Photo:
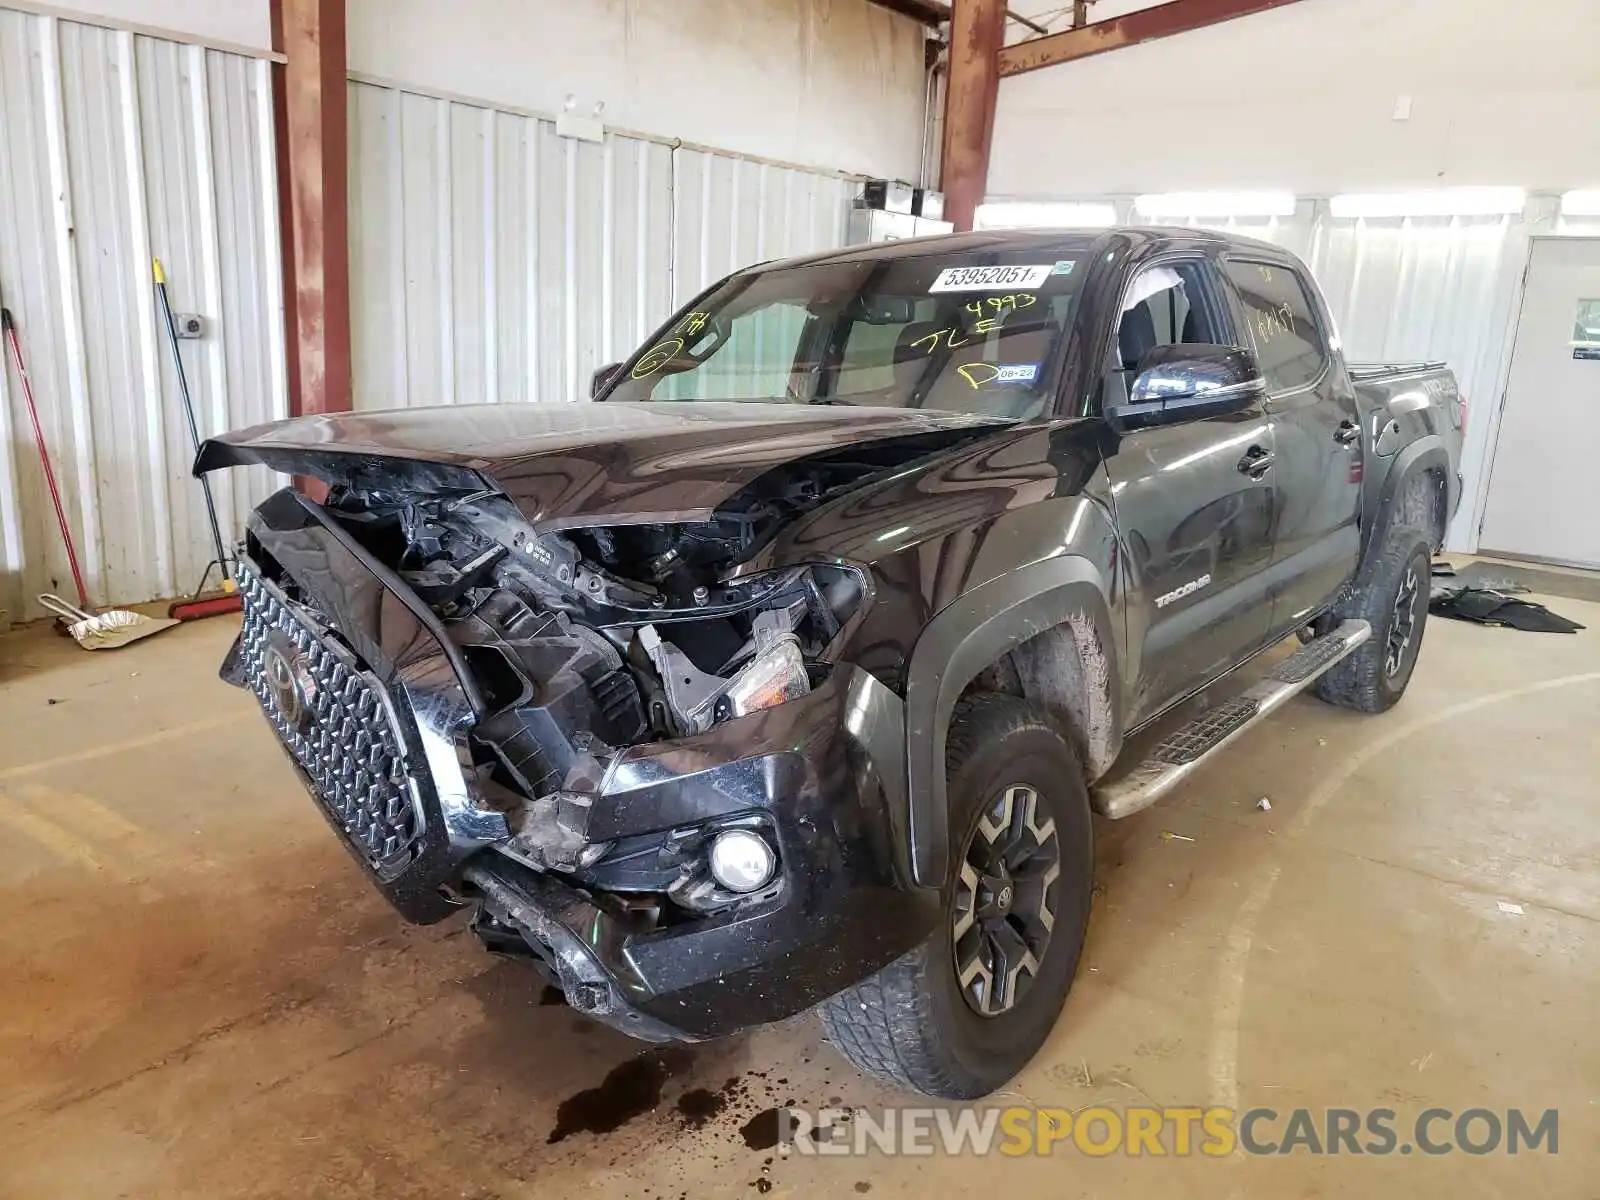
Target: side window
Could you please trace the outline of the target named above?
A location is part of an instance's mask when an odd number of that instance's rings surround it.
[[[1144,357],[1155,347],[1179,344],[1215,344],[1221,342],[1224,323],[1217,318],[1213,290],[1207,286],[1207,265],[1198,261],[1182,261],[1147,268],[1135,277],[1124,296],[1117,340],[1118,364],[1123,371],[1136,371]]]
[[[1278,393],[1309,386],[1323,374],[1328,361],[1328,349],[1322,332],[1318,326],[1304,282],[1296,271],[1279,265],[1231,260],[1223,266],[1243,305],[1246,326],[1270,392]]]

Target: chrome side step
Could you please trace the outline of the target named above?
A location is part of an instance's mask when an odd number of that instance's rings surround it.
[[[1095,789],[1092,797],[1095,810],[1111,818],[1124,817],[1145,809],[1167,793],[1211,755],[1278,708],[1367,641],[1372,633],[1367,621],[1349,620],[1325,635],[1305,645],[1277,665],[1272,672],[1241,695],[1207,711],[1160,742],[1143,761],[1113,781]]]

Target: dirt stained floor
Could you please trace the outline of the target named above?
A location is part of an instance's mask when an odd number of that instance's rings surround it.
[[[1061,1198],[1159,1193],[1170,1196],[1596,1196],[1600,875],[1600,607],[1562,600],[1552,606],[1592,627],[1576,637],[1540,636],[1433,621],[1413,691],[1393,714],[1366,719],[1301,698],[1196,777],[1181,797],[1121,823],[1099,825],[1097,902],[1083,971],[1050,1044],[998,1103],[1355,1107],[1560,1109],[1560,1153],[1444,1157],[1090,1158],[1069,1149],[1043,1159],[785,1156],[768,1143],[773,1107],[912,1103],[864,1080],[826,1046],[810,1017],[725,1042],[652,1052],[551,1002],[526,969],[485,956],[458,919],[425,929],[405,926],[370,887],[301,791],[249,696],[219,683],[214,672],[236,625],[218,618],[115,653],[89,654],[37,627],[0,639],[0,1197],[475,1197],[945,1196],[990,1199],[998,1188]]]

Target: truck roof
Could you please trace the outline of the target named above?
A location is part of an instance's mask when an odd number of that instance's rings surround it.
[[[979,231],[904,239],[880,243],[853,246],[758,264],[759,268],[786,267],[833,262],[842,263],[889,260],[947,253],[968,253],[988,251],[1035,251],[1047,255],[1052,252],[1093,254],[1113,247],[1137,250],[1158,242],[1171,246],[1234,247],[1284,254],[1284,248],[1250,237],[1208,229],[1179,226],[1116,226],[1096,229],[1043,229]]]

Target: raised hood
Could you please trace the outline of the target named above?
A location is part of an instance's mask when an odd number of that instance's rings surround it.
[[[472,489],[487,486],[503,491],[530,521],[549,529],[595,524],[699,520],[760,475],[786,463],[854,445],[908,437],[953,444],[980,430],[1011,424],[1003,418],[927,410],[739,402],[735,403],[600,403],[449,406],[303,417],[249,428],[206,440],[195,462],[195,474],[235,465],[256,464],[333,483],[382,482],[384,476],[424,477],[436,485]]]

